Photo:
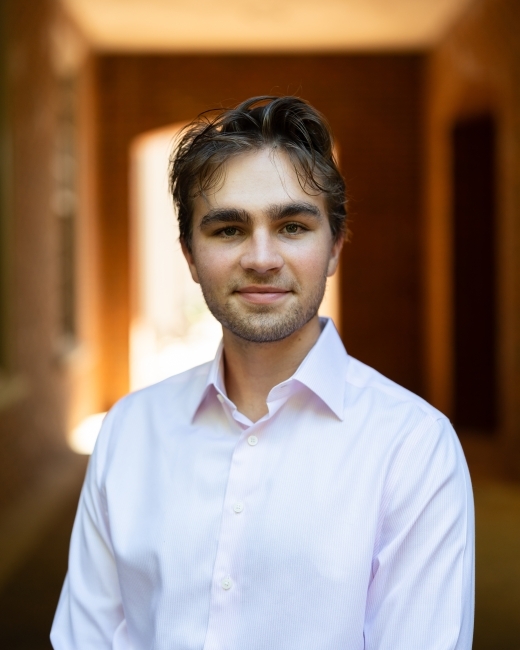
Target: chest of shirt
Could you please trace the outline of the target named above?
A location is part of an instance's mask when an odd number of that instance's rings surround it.
[[[182,571],[178,568],[190,566],[190,573],[210,581],[218,553],[228,555],[234,565],[252,576],[256,571],[307,572],[326,581],[347,583],[362,572],[368,581],[379,516],[379,507],[384,471],[380,463],[367,462],[367,452],[357,438],[360,433],[327,413],[307,411],[304,415],[286,407],[272,419],[249,429],[233,428],[227,418],[215,412],[197,426],[178,427],[168,435],[148,430],[128,441],[133,453],[125,460],[125,453],[115,459],[106,480],[106,502],[114,551],[121,570],[139,575],[148,583],[171,576],[172,586]]]

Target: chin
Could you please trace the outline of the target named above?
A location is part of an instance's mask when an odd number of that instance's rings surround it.
[[[238,337],[244,340],[255,343],[267,343],[279,341],[289,337],[303,327],[316,315],[318,308],[313,307],[306,310],[300,307],[296,309],[286,310],[282,313],[276,313],[274,309],[263,305],[261,309],[254,309],[255,313],[241,314],[234,312],[226,314],[214,314],[221,324]]]

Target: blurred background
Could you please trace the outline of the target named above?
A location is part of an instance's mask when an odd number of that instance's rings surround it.
[[[475,650],[520,650],[520,2],[514,0],[219,0],[1,0],[0,11],[0,646],[9,650],[49,650],[48,634],[66,568],[68,541],[86,462],[103,415],[124,393],[211,358],[221,336],[180,256],[175,219],[166,191],[168,153],[180,128],[203,110],[262,94],[298,94],[326,114],[335,134],[338,157],[349,188],[352,240],[345,248],[339,274],[329,286],[322,312],[333,316],[349,353],[432,402],[451,418],[461,438],[474,483],[477,518],[477,566]]]

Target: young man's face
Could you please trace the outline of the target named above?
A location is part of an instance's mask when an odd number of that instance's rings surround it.
[[[301,187],[291,161],[283,151],[263,149],[231,158],[226,165],[223,181],[204,197],[197,197],[194,205],[191,253],[183,247],[194,280],[200,284],[209,309],[221,324],[242,339],[254,342],[272,342],[288,337],[315,317],[323,297],[327,276],[334,274],[343,241],[333,242],[323,195],[308,194]]]

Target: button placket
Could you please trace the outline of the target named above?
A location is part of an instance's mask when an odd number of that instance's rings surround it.
[[[244,430],[236,445],[231,461],[225,498],[225,506],[223,512],[217,553],[213,570],[213,579],[212,594],[205,650],[214,650],[221,645],[220,632],[228,622],[228,618],[241,597],[241,582],[244,560],[244,536],[249,518],[249,495],[257,490],[262,473],[258,461],[263,455],[257,446],[261,441],[261,435],[254,435],[251,431],[261,430],[262,426],[255,426],[256,423]]]

